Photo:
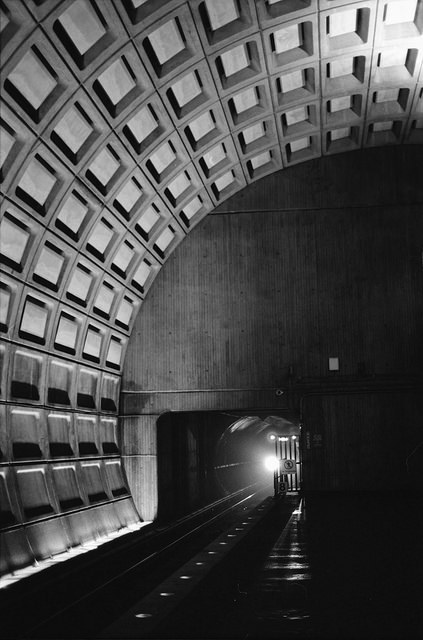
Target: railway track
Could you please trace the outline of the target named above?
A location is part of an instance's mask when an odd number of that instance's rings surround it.
[[[153,525],[106,544],[89,553],[52,567],[10,587],[2,595],[2,635],[5,639],[46,638],[83,638],[98,637],[99,629],[107,627],[136,601],[143,597],[176,569],[223,532],[245,512],[254,508],[269,495],[269,486],[253,485],[217,501],[175,522],[164,525]]]

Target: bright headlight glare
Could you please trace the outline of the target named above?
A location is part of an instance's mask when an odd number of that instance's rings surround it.
[[[278,468],[279,463],[278,459],[274,456],[270,456],[265,459],[264,463],[267,470],[272,471],[273,471]]]

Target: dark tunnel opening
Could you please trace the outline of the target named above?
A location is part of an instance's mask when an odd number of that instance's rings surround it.
[[[158,478],[158,520],[162,522],[177,519],[249,487],[261,487],[273,494],[273,469],[271,465],[277,451],[278,458],[284,445],[284,457],[289,457],[291,444],[300,437],[300,429],[297,421],[261,411],[243,412],[169,412],[161,416],[157,423]]]

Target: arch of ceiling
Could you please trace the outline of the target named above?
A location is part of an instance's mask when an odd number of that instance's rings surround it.
[[[71,548],[138,526],[140,521],[122,474],[116,431],[121,366],[133,322],[155,276],[174,248],[209,211],[240,189],[267,174],[327,154],[387,144],[423,142],[423,0],[186,0],[3,0],[1,11],[1,203],[1,367],[0,426],[2,518],[2,572],[6,573]]]

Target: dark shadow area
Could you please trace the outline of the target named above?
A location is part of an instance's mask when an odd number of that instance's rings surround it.
[[[161,626],[153,638],[241,638],[245,639],[280,638],[286,639],[307,638],[354,640],[417,639],[423,636],[421,596],[423,586],[422,567],[423,528],[422,493],[411,492],[314,492],[304,496],[302,514],[291,518],[285,530],[286,518],[282,516],[283,500],[256,537],[252,535],[230,561],[216,570],[188,602]]]

